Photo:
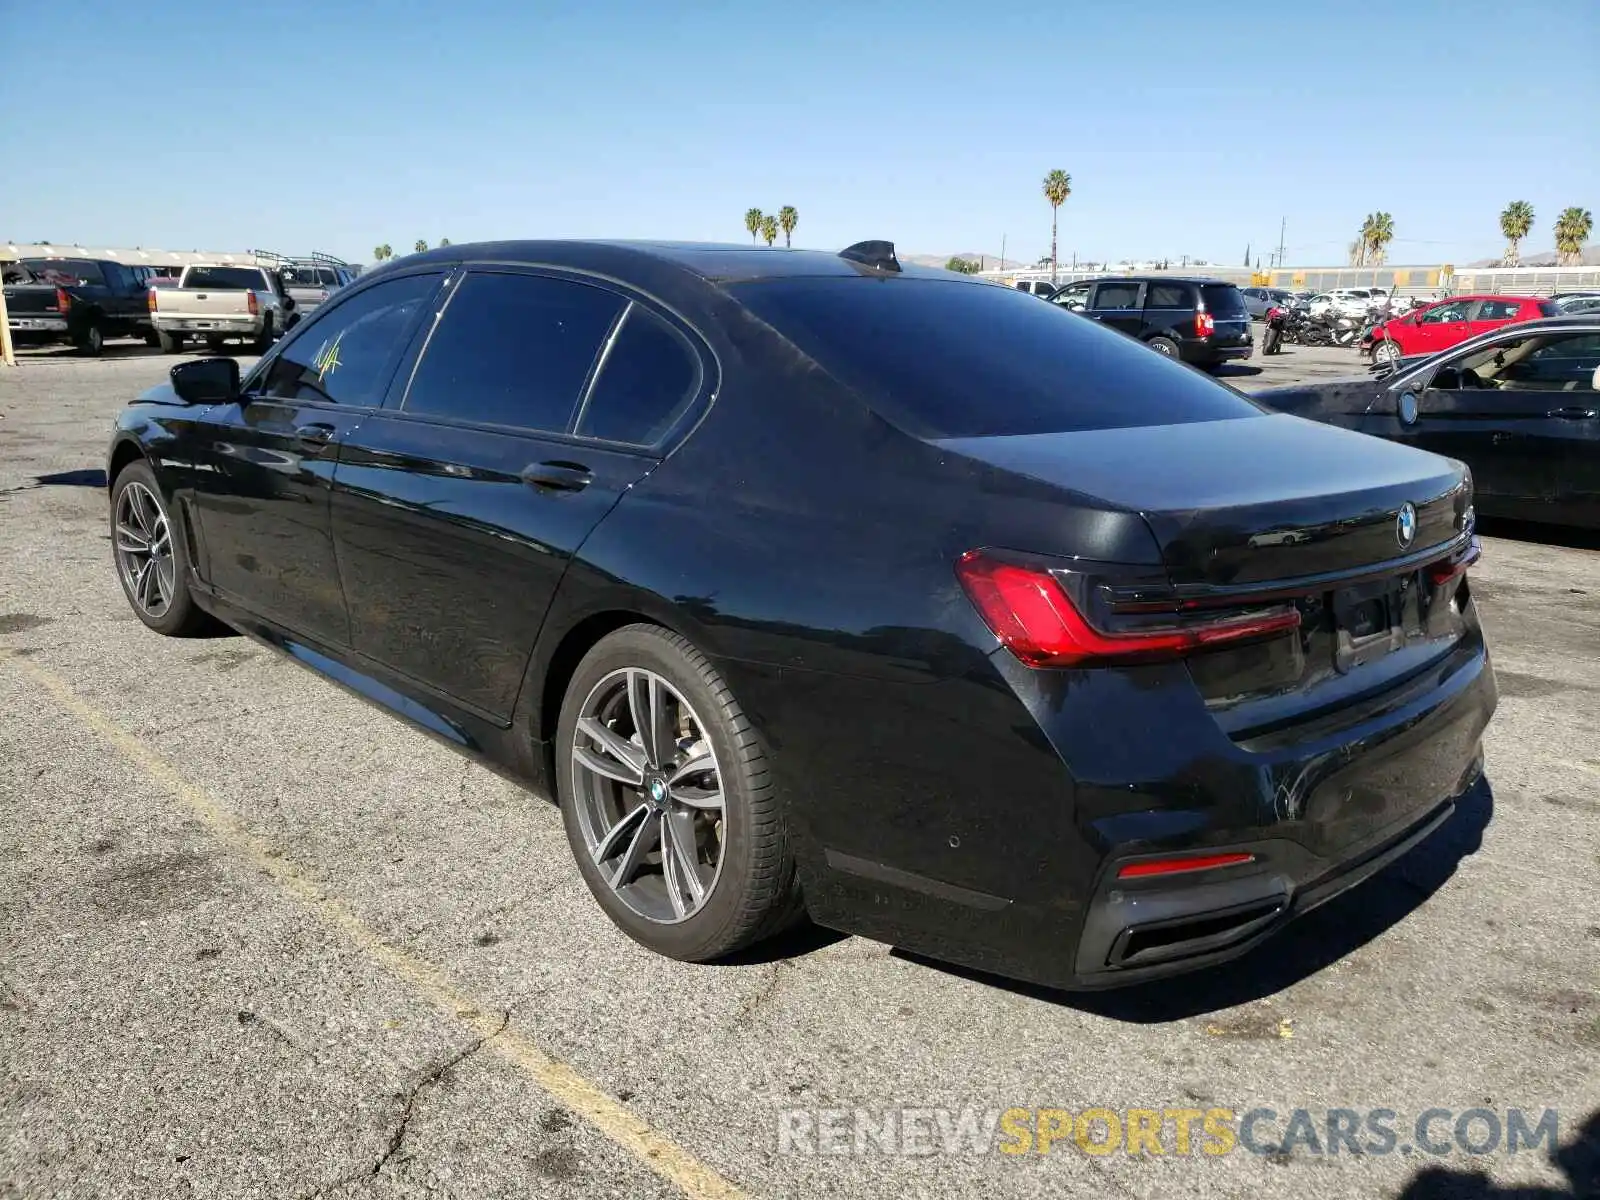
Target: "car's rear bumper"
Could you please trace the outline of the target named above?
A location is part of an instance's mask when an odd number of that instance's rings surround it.
[[[180,317],[157,314],[151,322],[158,331],[172,333],[204,333],[236,336],[257,334],[262,327],[260,318],[219,316],[215,317]]]
[[[1242,955],[1296,916],[1355,885],[1437,829],[1481,772],[1481,737],[1497,703],[1492,667],[1474,622],[1470,638],[1394,689],[1294,729],[1239,741],[1222,732],[1201,705],[1181,663],[1167,673],[1031,672],[998,652],[994,662],[1037,724],[1054,773],[1023,735],[989,737],[982,762],[968,765],[961,747],[907,764],[897,781],[893,765],[879,759],[873,791],[885,797],[911,792],[892,821],[861,805],[850,822],[825,829],[797,813],[807,898],[817,921],[969,967],[1063,989],[1107,988],[1193,970]],[[1119,879],[1122,866],[1154,858],[1244,852],[1249,863],[1175,875]],[[808,763],[828,757],[821,742],[804,747]],[[994,705],[974,693],[972,714]]]
[[[14,333],[40,335],[65,334],[69,328],[69,323],[66,317],[41,317],[8,315],[8,327]]]
[[[1184,361],[1200,365],[1214,365],[1226,362],[1249,359],[1254,351],[1253,339],[1242,344],[1220,345],[1210,340],[1197,340],[1184,344],[1180,349],[1180,355]]]

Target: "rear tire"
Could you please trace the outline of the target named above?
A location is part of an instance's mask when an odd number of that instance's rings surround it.
[[[184,348],[184,335],[180,333],[171,333],[164,331],[157,331],[157,338],[161,351],[168,354],[177,354],[182,352]]]
[[[158,335],[153,328],[144,332],[142,335],[143,340],[146,345],[153,348],[160,344]]]
[[[1162,355],[1175,359],[1179,357],[1179,349],[1176,343],[1168,338],[1159,336],[1150,339],[1146,344],[1151,348]]]
[[[687,639],[655,625],[629,625],[599,641],[582,660],[567,688],[556,735],[557,790],[570,845],[588,888],[615,924],[642,946],[678,960],[701,962],[720,958],[790,926],[804,911],[789,840],[760,740],[717,670]],[[646,751],[644,734],[654,723],[633,719],[639,705],[662,716],[655,754]],[[663,838],[686,850],[691,867],[670,868]],[[699,773],[682,774],[686,761],[709,763]],[[587,764],[598,761],[609,769],[599,773]]]
[[[207,349],[214,354],[222,354],[225,349],[225,340],[222,336],[214,335],[209,335],[204,339]]]
[[[191,636],[215,627],[211,618],[194,601],[187,585],[189,566],[186,535],[178,508],[165,499],[147,460],[139,459],[127,464],[119,473],[113,485],[110,499],[110,520],[115,566],[126,597],[138,618],[150,629],[168,636]]]
[[[1387,365],[1391,366],[1403,356],[1398,344],[1391,339],[1385,338],[1373,347],[1373,360],[1375,364]]]
[[[264,321],[261,331],[250,345],[253,352],[258,355],[266,354],[272,347],[274,340],[274,327],[272,319],[268,317]]]
[[[90,357],[99,357],[104,351],[104,330],[98,318],[90,318],[89,322],[74,338],[74,346],[80,354]]]

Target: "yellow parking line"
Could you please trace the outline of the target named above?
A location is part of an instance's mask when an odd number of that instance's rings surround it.
[[[694,1200],[736,1200],[745,1194],[571,1067],[549,1056],[529,1039],[503,1026],[486,1004],[464,992],[439,967],[386,942],[340,899],[327,893],[242,824],[241,820],[113,721],[111,717],[78,695],[66,681],[36,664],[16,656],[0,653],[85,725],[107,741],[197,816],[217,839],[284,888],[295,899],[348,938],[390,974],[408,984],[449,1017],[468,1027],[491,1048],[525,1072],[548,1095],[591,1123],[599,1131]]]

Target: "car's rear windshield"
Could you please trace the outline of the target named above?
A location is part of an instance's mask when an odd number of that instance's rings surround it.
[[[793,277],[738,284],[731,291],[750,311],[783,334],[838,380],[858,390],[875,411],[910,434],[929,439],[1028,434],[1182,423],[1256,416],[1261,411],[1236,393],[1122,335],[1072,311],[1001,286],[924,279],[845,277]]]
[[[249,268],[210,267],[191,269],[183,280],[184,287],[189,289],[204,288],[220,290],[265,290],[266,286],[261,270]]]
[[[66,259],[22,259],[21,264],[37,282],[59,285],[103,284],[104,277],[97,263],[88,260]]]
[[[1248,315],[1248,310],[1242,294],[1237,287],[1227,284],[1206,284],[1201,287],[1206,309],[1214,316],[1227,317]]]

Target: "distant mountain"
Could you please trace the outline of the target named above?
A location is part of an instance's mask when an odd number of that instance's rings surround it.
[[[1526,254],[1521,257],[1521,265],[1525,267],[1548,267],[1557,265],[1555,250]],[[1587,243],[1581,252],[1581,264],[1587,266],[1600,265],[1600,243]],[[1479,260],[1465,265],[1462,269],[1497,267],[1501,265],[1501,258],[1497,258]]]

